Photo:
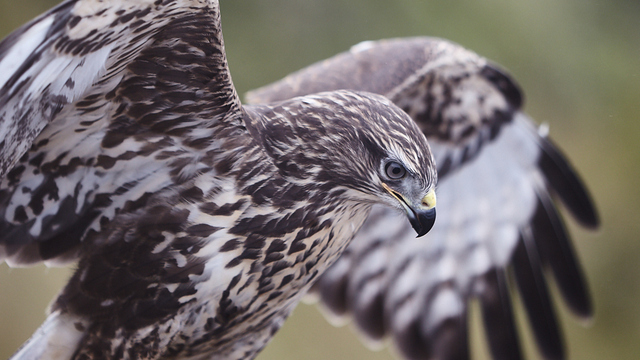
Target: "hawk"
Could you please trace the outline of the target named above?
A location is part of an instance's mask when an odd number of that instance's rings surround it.
[[[292,74],[280,81],[249,93],[246,97],[249,103],[265,103],[320,91],[347,89],[372,92],[384,95],[411,115],[428,139],[438,167],[438,221],[425,240],[415,238],[387,208],[376,207],[344,254],[316,283],[313,290],[332,315],[341,317],[352,316],[357,326],[369,340],[379,341],[389,336],[406,359],[469,359],[467,318],[469,302],[474,298],[479,302],[489,347],[494,359],[522,359],[512,310],[508,278],[514,278],[541,354],[547,359],[560,359],[566,356],[562,339],[545,280],[545,271],[549,269],[567,305],[578,317],[589,318],[593,312],[586,283],[554,199],[558,199],[582,225],[594,229],[599,223],[597,213],[585,187],[568,161],[548,137],[545,127],[536,127],[530,118],[522,112],[523,96],[519,87],[505,71],[474,53],[448,41],[435,38],[417,37],[360,43],[350,50]]]
[[[295,98],[267,105],[242,106],[231,81],[222,38],[218,0],[67,0],[9,35],[0,45],[0,259],[15,267],[44,261],[52,265],[76,260],[78,269],[53,303],[47,320],[12,358],[17,359],[252,359],[276,332],[315,278],[337,259],[367,217],[372,206],[380,203],[405,213],[419,237],[434,225],[436,169],[427,141],[410,117],[381,95],[343,90]]]

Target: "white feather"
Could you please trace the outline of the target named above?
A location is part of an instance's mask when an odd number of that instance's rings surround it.
[[[55,18],[53,16],[49,16],[36,23],[27,31],[21,36],[19,42],[20,46],[13,46],[0,61],[0,69],[3,69],[0,73],[0,88],[2,88],[20,66],[22,66],[24,62],[42,43],[45,39],[47,32]]]
[[[26,343],[9,359],[12,360],[67,360],[71,358],[84,334],[84,332],[78,329],[86,328],[88,325],[79,318],[54,312],[45,321]]]

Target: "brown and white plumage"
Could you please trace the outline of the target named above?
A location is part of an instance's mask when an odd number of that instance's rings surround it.
[[[591,317],[592,309],[586,284],[554,200],[559,199],[583,226],[597,227],[599,220],[586,189],[567,160],[547,137],[545,128],[538,128],[521,110],[523,99],[519,87],[505,72],[481,57],[455,44],[435,38],[405,38],[361,43],[350,50],[292,74],[280,81],[248,93],[247,98],[250,103],[266,103],[313,92],[340,89],[363,90],[385,95],[409,114],[429,139],[438,168],[438,220],[424,242],[407,232],[402,219],[394,219],[384,207],[375,208],[343,256],[319,279],[314,288],[325,306],[336,316],[352,315],[358,327],[370,339],[379,340],[390,335],[405,358],[413,359],[456,359],[469,357],[467,318],[469,301],[479,299],[487,337],[493,357],[497,359],[521,359],[518,336],[514,322],[508,277],[514,277],[541,352],[546,359],[565,358],[562,339],[543,273],[550,270],[568,307],[580,317]]]
[[[338,91],[292,99],[270,105],[242,106],[231,81],[223,45],[217,0],[144,0],[132,1],[68,0],[16,31],[0,44],[0,133],[2,137],[0,197],[0,259],[14,266],[77,261],[77,271],[53,303],[50,316],[28,342],[14,355],[14,359],[157,359],[174,358],[241,359],[254,357],[274,334],[308,287],[342,252],[376,203],[404,210],[420,236],[433,225],[436,172],[428,144],[412,120],[383,96],[360,92]]]

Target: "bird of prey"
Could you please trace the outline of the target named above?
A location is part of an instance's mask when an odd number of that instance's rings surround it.
[[[549,359],[562,359],[566,355],[545,279],[545,271],[550,270],[568,307],[579,317],[592,316],[592,306],[585,281],[554,199],[558,199],[581,224],[590,228],[598,227],[599,220],[586,189],[567,160],[547,136],[545,127],[538,128],[522,111],[523,96],[517,84],[503,70],[472,52],[450,42],[435,38],[419,37],[362,43],[343,53],[292,74],[280,81],[246,94],[250,103],[265,103],[320,91],[343,89],[368,91],[384,95],[411,115],[428,139],[438,166],[438,220],[424,242],[406,230],[402,219],[395,219],[388,209],[376,207],[343,255],[315,284],[314,291],[332,314],[341,317],[351,315],[361,332],[374,342],[389,336],[406,359],[469,359],[467,319],[469,303],[474,298],[479,302],[490,350],[495,359],[522,359],[511,306],[509,277],[514,279],[524,305],[542,356]]]
[[[436,170],[426,138],[408,115],[383,96],[343,90],[302,97],[268,105],[242,106],[232,83],[225,56],[218,0],[67,0],[9,35],[0,45],[0,259],[14,266],[77,260],[77,270],[52,305],[50,315],[28,342],[13,356],[18,359],[252,359],[271,338],[312,283],[342,253],[376,203],[404,212],[420,237],[432,227],[434,220]]]

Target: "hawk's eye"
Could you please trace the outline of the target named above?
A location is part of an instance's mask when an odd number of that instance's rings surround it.
[[[391,179],[399,179],[403,178],[406,174],[406,169],[400,164],[396,162],[390,162],[385,165],[385,171],[387,176]]]

